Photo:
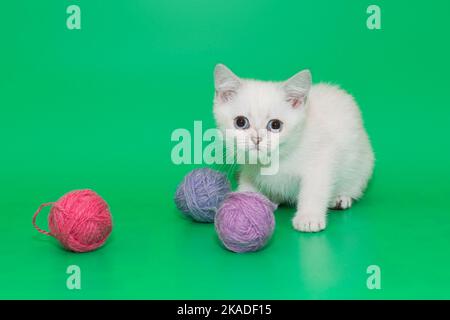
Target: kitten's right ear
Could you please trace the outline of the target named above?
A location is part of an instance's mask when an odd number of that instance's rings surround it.
[[[216,98],[219,98],[222,102],[226,102],[231,100],[237,92],[241,84],[239,78],[228,68],[222,64],[217,64],[214,70],[215,90]]]
[[[286,92],[287,96],[287,101],[291,104],[293,108],[297,108],[305,104],[310,89],[312,84],[311,72],[308,70],[304,70],[289,78],[284,84],[284,88]]]

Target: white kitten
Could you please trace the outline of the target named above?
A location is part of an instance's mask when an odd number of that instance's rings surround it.
[[[297,203],[297,212],[293,220],[294,229],[306,232],[315,232],[323,230],[326,226],[327,208],[345,209],[351,206],[352,200],[360,198],[372,173],[374,162],[373,152],[362,122],[360,111],[352,96],[335,86],[324,84],[311,85],[311,73],[305,69],[284,82],[266,82],[238,78],[233,72],[220,63],[215,69],[215,86],[214,113],[218,127],[223,131],[232,132],[234,138],[241,142],[237,147],[244,148],[247,152],[279,148],[279,169],[276,175],[261,175],[260,165],[242,164],[239,180],[238,191],[254,191],[261,192],[277,203]],[[279,144],[274,145],[270,143],[270,135],[277,135]],[[264,131],[269,135],[261,135]]]

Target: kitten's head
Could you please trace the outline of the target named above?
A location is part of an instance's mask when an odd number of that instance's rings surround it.
[[[215,84],[214,114],[218,128],[226,134],[226,139],[233,139],[239,149],[249,152],[262,152],[273,151],[286,143],[301,126],[304,118],[308,95],[311,85],[311,75],[308,69],[298,73],[284,82],[271,82],[242,79],[236,76],[232,71],[222,64],[218,64],[214,70]]]

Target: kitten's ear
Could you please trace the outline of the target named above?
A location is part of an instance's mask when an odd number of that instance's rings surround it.
[[[222,64],[216,64],[214,71],[215,89],[216,97],[219,98],[222,102],[226,102],[232,99],[236,93],[240,86],[240,81],[238,77],[228,68]]]
[[[283,87],[286,92],[287,101],[291,104],[292,107],[296,108],[301,106],[305,104],[312,82],[311,72],[308,70],[304,70],[289,78],[283,85]]]

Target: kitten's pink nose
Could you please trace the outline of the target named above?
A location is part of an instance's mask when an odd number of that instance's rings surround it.
[[[257,145],[261,142],[262,138],[257,136],[258,137],[253,137],[252,135],[251,139],[255,145]]]

